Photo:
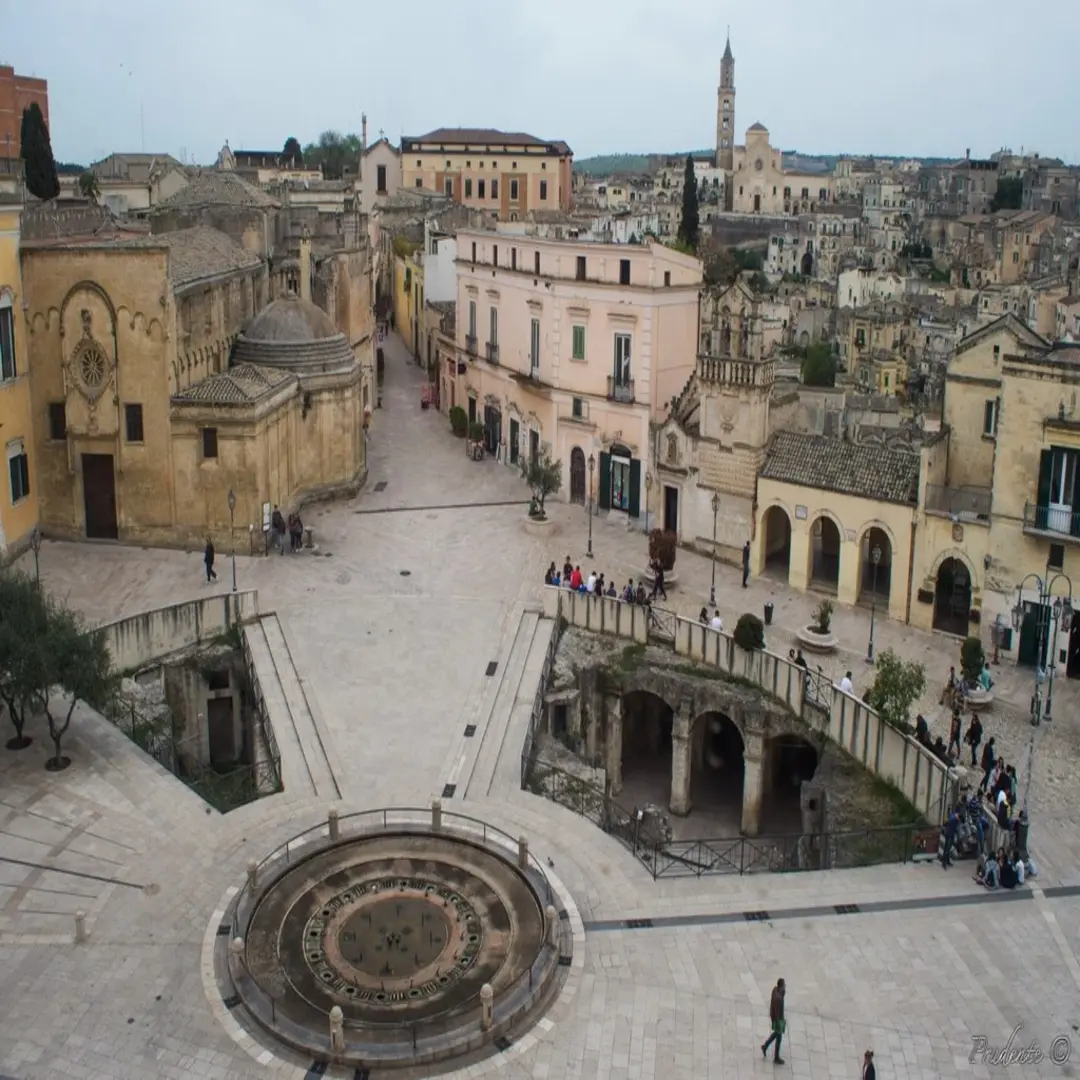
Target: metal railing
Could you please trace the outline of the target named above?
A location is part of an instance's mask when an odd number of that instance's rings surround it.
[[[466,335],[465,341],[466,343],[466,351],[469,356],[476,356],[478,353],[478,340],[476,335]]]
[[[324,820],[288,839],[255,864],[237,895],[228,918],[230,940],[239,937],[247,941],[249,925],[263,893],[294,867],[335,843],[392,832],[430,835],[434,824],[432,808],[401,807],[372,809],[339,816],[335,838],[331,838],[329,822]],[[555,946],[543,944],[536,959],[498,994],[495,1009],[495,1024],[508,1021],[520,1007],[521,995],[543,986],[544,969],[559,962],[563,943],[570,932],[568,920],[560,917]],[[504,831],[477,818],[442,809],[439,834],[480,845],[501,858],[519,866],[519,841]],[[544,912],[550,906],[561,907],[540,862],[529,851],[523,872]],[[246,971],[244,1005],[265,1024],[275,1013],[274,993],[264,987]],[[398,1021],[393,1026],[401,1029],[402,1041],[411,1041],[414,1050],[420,1049],[425,1041],[416,1028],[407,1031]]]
[[[491,363],[498,366],[499,360],[499,347],[497,343],[488,342],[486,345],[486,359]]]
[[[988,519],[991,511],[992,495],[991,489],[971,486],[958,488],[942,485],[926,484],[924,504],[927,511],[948,514],[967,518]]]
[[[649,870],[653,878],[796,871],[858,867],[910,861],[913,856],[927,851],[927,835],[938,830],[918,823],[816,833],[658,840],[650,836],[637,810],[627,810],[596,785],[549,764],[536,762],[527,778],[526,788],[583,816],[624,844]]]
[[[1068,539],[1080,540],[1080,512],[1076,512],[1070,507],[1062,507],[1033,503],[1025,503],[1023,523],[1024,530]]]
[[[613,376],[608,376],[607,396],[608,400],[624,403],[635,403],[634,380],[618,380]]]
[[[663,608],[653,604],[648,604],[648,622],[647,633],[650,638],[657,639],[667,643],[675,642],[677,613],[671,610]]]

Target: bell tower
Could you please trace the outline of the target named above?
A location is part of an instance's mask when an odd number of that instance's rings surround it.
[[[729,33],[721,62],[720,83],[718,89],[717,113],[716,166],[729,173],[733,170],[735,119],[735,106],[734,59],[730,44]]]

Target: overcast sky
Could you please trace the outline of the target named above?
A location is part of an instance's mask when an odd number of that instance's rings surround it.
[[[488,126],[566,140],[579,158],[598,153],[679,150],[714,146],[716,89],[727,24],[736,61],[738,137],[756,120],[769,127],[775,145],[800,151],[962,156],[966,148],[983,157],[1004,146],[1080,161],[1080,63],[1076,63],[1080,0],[1042,0],[1035,36],[1016,25],[1026,9],[1014,0],[981,0],[975,7],[918,0],[887,4],[877,0],[771,0],[511,0],[376,2],[372,0],[51,0],[0,0],[0,62],[49,80],[52,139],[57,159],[86,163],[113,151],[163,151],[208,164],[226,140],[235,148],[279,149],[290,134],[308,143],[326,128],[359,132],[362,112],[369,118],[369,138],[420,134],[440,126]]]

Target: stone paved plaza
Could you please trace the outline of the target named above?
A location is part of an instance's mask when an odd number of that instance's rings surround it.
[[[459,1067],[458,1076],[686,1080],[766,1076],[778,1070],[761,1056],[770,988],[781,975],[788,984],[784,1074],[815,1080],[858,1078],[863,1049],[874,1048],[879,1077],[906,1080],[959,1077],[1076,1075],[1048,1059],[1055,1038],[1080,1042],[1080,732],[1076,691],[1062,679],[1055,697],[1055,721],[1039,729],[1031,788],[1032,846],[1042,870],[1034,885],[1004,896],[978,890],[965,863],[946,873],[937,864],[816,873],[655,881],[624,847],[569,811],[521,791],[497,768],[489,790],[445,806],[525,836],[572,898],[584,923],[583,967],[575,969],[547,1019],[507,1051]],[[204,942],[229,888],[242,884],[246,863],[326,816],[327,804],[285,793],[220,816],[99,718],[79,714],[68,741],[71,769],[48,775],[41,726],[27,752],[0,751],[0,1074],[16,1080],[308,1076],[311,1063],[239,1043],[221,1021],[204,984]],[[366,489],[357,499],[310,512],[321,556],[237,558],[240,587],[258,589],[261,610],[276,610],[295,645],[297,666],[316,694],[345,811],[387,805],[426,806],[453,773],[462,728],[484,707],[488,661],[505,663],[522,609],[537,602],[544,567],[552,560],[585,561],[587,522],[581,509],[555,504],[556,536],[544,542],[524,530],[526,492],[517,475],[493,462],[471,463],[439,414],[419,409],[420,373],[394,338],[388,344],[384,409],[375,416]],[[228,587],[229,559],[219,552],[219,582],[204,585],[200,554],[46,542],[41,553],[42,579],[49,590],[98,623]],[[815,602],[765,580],[741,591],[735,568],[718,568],[718,592],[725,623],[773,598],[778,610],[769,645],[786,649]],[[1031,677],[1002,668],[990,729],[1024,773],[1030,730],[1025,713]],[[957,650],[953,640],[878,621],[877,644],[926,661],[934,687],[925,706],[937,725],[936,688]],[[595,566],[617,581],[641,570],[645,539],[602,517],[594,522]],[[868,612],[837,610],[834,624],[847,651],[829,659],[829,672],[865,683]],[[709,561],[680,551],[672,607],[694,614],[708,597]],[[1006,1067],[969,1059],[976,1036],[1003,1047],[1019,1023],[1018,1046],[1037,1042],[1048,1058]],[[87,912],[88,941],[72,944],[74,911]]]

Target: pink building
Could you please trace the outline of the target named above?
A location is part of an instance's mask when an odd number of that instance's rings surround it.
[[[443,364],[442,398],[467,408],[470,419],[484,424],[486,447],[510,468],[547,450],[564,465],[562,498],[583,504],[591,493],[600,510],[626,514],[647,528],[650,421],[662,419],[667,403],[682,390],[696,363],[702,262],[654,242],[643,245],[612,245],[573,240],[552,240],[486,231],[460,231],[457,238],[457,360],[466,360],[465,373],[448,358]]]

